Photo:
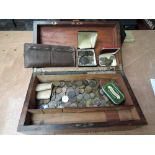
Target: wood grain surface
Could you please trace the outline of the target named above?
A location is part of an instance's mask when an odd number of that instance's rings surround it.
[[[24,69],[23,60],[23,46],[25,42],[32,42],[32,32],[25,32],[15,31],[17,32],[9,31],[11,32],[5,31],[7,32],[0,32],[0,80],[0,98],[1,96],[0,105],[0,134],[22,134],[17,132],[17,127],[24,101],[31,75],[31,69]],[[154,42],[155,38],[155,31],[132,31],[133,35],[135,38],[135,42],[131,43],[124,43],[122,51],[124,68],[126,75],[133,90],[141,107],[144,114],[148,122],[147,126],[138,127],[133,129],[133,128],[129,130],[119,127],[118,128],[119,131],[113,131],[98,129],[87,129],[81,130],[80,134],[155,134],[155,99],[150,82],[150,78],[155,78],[154,65],[155,67],[155,46]],[[118,117],[125,118],[126,113],[120,113]],[[64,131],[64,134],[78,134],[76,133],[71,133],[68,131]],[[130,118],[127,114],[126,118],[127,116],[129,120]],[[50,133],[55,134],[56,132]]]
[[[95,47],[95,53],[97,61],[97,66],[99,66],[98,62],[99,54],[103,47],[106,48],[120,48],[120,42],[119,27],[118,23],[114,22],[82,22],[82,24],[73,24],[73,22],[72,21],[64,22],[58,22],[57,25],[53,25],[47,21],[42,22],[41,20],[41,22],[37,22],[34,27],[34,31],[33,35],[34,43],[45,44],[61,45],[68,46],[72,46],[76,48],[78,47],[78,32],[81,31],[96,31],[98,35]],[[115,54],[116,58],[117,64],[122,64],[122,63],[119,52]]]

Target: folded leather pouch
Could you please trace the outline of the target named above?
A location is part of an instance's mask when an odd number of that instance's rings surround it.
[[[52,45],[34,44],[29,43],[25,43],[24,46],[24,65],[26,68],[35,67],[71,67],[75,66],[75,51],[76,51],[74,47],[66,46]]]

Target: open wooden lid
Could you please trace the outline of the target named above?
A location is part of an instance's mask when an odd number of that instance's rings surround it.
[[[93,31],[89,32],[88,31],[84,32],[83,31],[81,32],[82,31],[78,32],[78,47],[76,48],[83,49],[88,49],[95,48],[97,37],[97,32],[91,32]]]
[[[98,59],[101,49],[106,48],[120,48],[121,45],[120,40],[120,31],[119,24],[116,22],[91,22],[71,21],[35,21],[34,24],[33,39],[33,43],[42,44],[62,45],[67,46],[72,46],[76,48],[78,48],[78,32],[81,31],[89,31],[87,32],[93,31],[97,32],[98,36],[97,37],[95,48],[96,54],[97,63],[98,63]],[[121,49],[116,55],[117,63],[117,67],[122,64],[121,53]],[[99,67],[99,63],[98,66],[96,67]]]

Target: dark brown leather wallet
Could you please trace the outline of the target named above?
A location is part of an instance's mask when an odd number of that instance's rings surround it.
[[[32,68],[39,67],[37,68],[44,67],[74,67],[75,65],[75,51],[76,51],[74,47],[66,46],[51,45],[35,44],[29,43],[25,43],[24,46],[24,66],[27,68],[34,67]]]

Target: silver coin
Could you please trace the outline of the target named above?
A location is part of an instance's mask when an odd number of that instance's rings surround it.
[[[62,93],[66,93],[67,89],[68,88],[64,87],[62,89]]]
[[[85,91],[86,93],[90,93],[92,90],[93,89],[89,86],[86,86]]]
[[[94,93],[90,93],[90,97],[93,99],[95,96],[95,94]]]
[[[90,107],[91,103],[92,105],[92,100],[90,99],[89,98],[86,102],[86,107]]]
[[[62,91],[59,95],[61,96],[61,98],[65,95],[67,95],[63,92]]]
[[[66,92],[73,91],[74,91],[73,87],[68,87]]]
[[[90,80],[89,82],[89,86],[92,87],[96,87],[97,84],[96,80]]]
[[[85,64],[83,65],[90,64],[90,61],[88,57],[86,56],[82,56],[81,58],[80,56],[79,63],[81,64]]]
[[[94,107],[95,106],[99,106],[101,104],[100,99],[96,98],[95,98],[93,102]]]
[[[62,96],[58,94],[57,93],[55,100],[56,101],[60,101],[62,98]]]
[[[84,95],[80,94],[77,96],[77,101],[80,102],[82,100],[83,96]]]
[[[82,85],[78,88],[83,89],[85,89],[86,86],[84,85]]]
[[[88,86],[89,84],[87,80],[83,80],[82,83],[83,81],[83,85]]]
[[[62,97],[62,102],[67,103],[69,101],[69,97],[65,95],[65,96]]]
[[[94,92],[96,98],[99,98],[100,96],[99,92],[97,91]]]
[[[102,107],[105,106],[106,103],[105,100],[100,100],[100,105],[98,105]]]
[[[86,100],[90,99],[90,95],[88,94],[84,94],[84,99]]]
[[[73,84],[69,81],[66,81],[66,85],[67,87],[71,87],[72,85]]]
[[[69,91],[65,94],[70,98],[68,99],[75,97],[76,95],[75,91]]]
[[[75,82],[76,86],[80,87],[81,85],[82,87],[82,81],[77,81]]]
[[[56,101],[50,101],[48,104],[49,108],[55,108],[57,104],[56,105]]]
[[[75,96],[71,98],[69,98],[69,101],[72,103],[77,101],[77,97]]]
[[[60,86],[60,82],[59,81],[55,81],[54,80],[53,85],[57,87]]]
[[[56,90],[56,94],[57,92],[58,94],[62,92],[62,88],[57,88]]]
[[[84,93],[85,89],[81,88],[83,89],[79,89],[79,91],[81,94]]]
[[[80,92],[80,89],[78,88],[75,89],[76,94],[77,96]]]

